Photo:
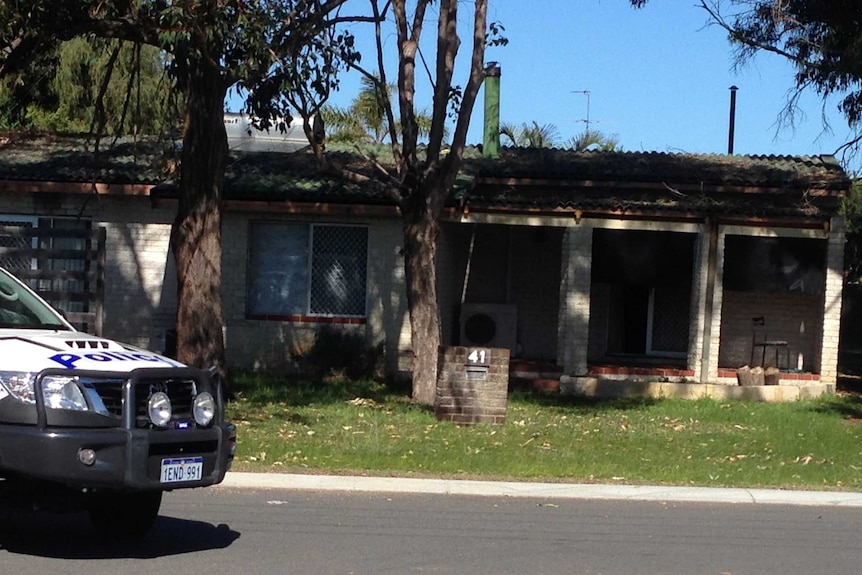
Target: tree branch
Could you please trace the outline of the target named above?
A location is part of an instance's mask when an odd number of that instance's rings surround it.
[[[104,99],[108,89],[113,72],[123,44],[120,40],[113,49],[105,68],[105,74],[102,80],[95,104],[94,114],[89,128],[90,134],[95,134],[94,153],[98,154],[99,149],[99,142],[104,132],[106,121],[106,116],[104,108]]]
[[[384,20],[385,11],[389,8],[390,2],[386,3],[382,11],[379,8],[377,0],[371,0],[372,8],[375,19],[375,40],[377,64],[379,72],[379,78],[366,72],[366,76],[374,79],[375,83],[379,81],[378,89],[382,97],[390,140],[390,146],[396,166],[400,166],[402,159],[396,122],[392,104],[387,87],[388,83],[384,63],[381,25]]]
[[[463,154],[471,115],[480,88],[484,80],[484,61],[487,36],[487,0],[475,2],[473,40],[470,78],[462,96],[461,107],[453,136],[451,153],[455,153],[460,158]]]
[[[746,35],[737,27],[729,23],[721,14],[718,5],[714,2],[709,3],[705,0],[700,0],[700,7],[706,11],[714,23],[728,32],[731,40],[748,47],[777,54],[793,62],[801,67],[807,67],[809,63],[793,54],[774,45],[756,41]],[[748,57],[743,56],[744,59]]]
[[[435,75],[435,81],[433,85],[433,105],[426,166],[431,166],[438,161],[442,144],[449,93],[455,65],[455,59],[460,46],[460,41],[457,31],[457,20],[458,0],[441,0],[439,8],[437,35],[437,51]]]

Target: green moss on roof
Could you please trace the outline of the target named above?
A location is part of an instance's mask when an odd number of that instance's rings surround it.
[[[757,156],[673,154],[649,152],[578,152],[550,149],[510,149],[502,150],[499,159],[480,159],[465,162],[464,175],[457,183],[455,194],[458,201],[475,209],[555,210],[612,211],[618,213],[654,212],[658,211],[709,214],[827,216],[837,211],[839,199],[849,188],[851,180],[832,156]]]
[[[99,142],[97,151],[95,141],[81,136],[33,134],[21,132],[0,132],[0,179],[13,180],[67,182],[87,182],[121,184],[154,184],[163,180],[176,160],[177,153],[173,144],[153,138],[130,139],[126,138],[115,142],[106,137]]]
[[[652,152],[601,152],[595,151],[579,152],[555,149],[506,148],[501,151],[500,158],[495,160],[484,159],[470,160],[468,171],[480,179],[493,177],[641,182],[657,182],[672,181],[690,183],[701,182],[712,185],[737,185],[771,187],[820,184],[844,188],[850,180],[833,156],[760,156],[705,154],[675,154]]]
[[[465,150],[462,170],[457,179],[449,204],[498,209],[694,210],[704,212],[824,214],[837,210],[837,198],[850,187],[850,179],[832,156],[763,156],[674,154],[651,152],[578,152],[557,149],[503,148],[498,159],[482,158],[478,147]],[[104,139],[99,154],[83,138],[6,133],[0,135],[0,179],[37,181],[130,184],[158,184],[159,193],[172,193],[171,170],[179,155],[176,145],[153,139],[113,143]],[[365,204],[392,204],[392,199],[379,187],[364,185],[339,177],[336,170],[320,171],[312,152],[306,150],[291,154],[236,152],[230,155],[223,194],[228,199]],[[359,153],[349,148],[331,146],[326,155],[331,166],[373,178],[382,178],[368,158],[382,165],[392,165],[390,150],[387,146],[369,147]],[[819,190],[818,199],[808,197],[809,190]],[[769,194],[741,193],[760,190]]]

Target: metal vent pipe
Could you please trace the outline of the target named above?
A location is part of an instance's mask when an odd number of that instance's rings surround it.
[[[730,88],[730,114],[729,121],[728,144],[728,154],[731,155],[734,153],[735,121],[736,107],[736,95],[738,87],[733,84]]]

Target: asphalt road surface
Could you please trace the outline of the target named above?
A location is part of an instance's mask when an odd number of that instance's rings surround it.
[[[221,487],[167,494],[155,529],[137,544],[97,541],[83,514],[62,515],[0,510],[0,573],[20,575],[217,574],[259,575],[418,574],[500,575],[565,574],[718,574],[856,574],[862,571],[862,508],[736,504],[560,500],[529,498],[240,489]]]

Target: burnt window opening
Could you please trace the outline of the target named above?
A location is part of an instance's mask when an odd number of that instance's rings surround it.
[[[826,242],[814,239],[796,238],[759,237],[728,235],[725,239],[724,262],[724,289],[730,291],[772,293],[794,292],[812,295],[822,295],[825,285]]]
[[[603,330],[597,330],[592,333],[604,332],[604,356],[626,355],[630,356],[685,357],[688,349],[691,288],[695,250],[695,235],[683,233],[596,229],[593,238],[592,281],[594,288],[603,291],[606,308],[600,314],[606,323]]]

